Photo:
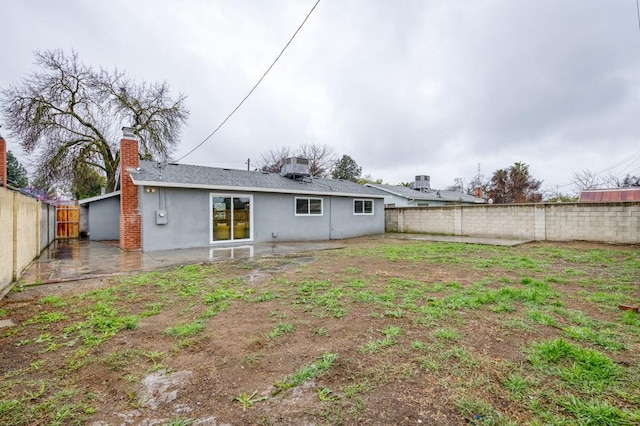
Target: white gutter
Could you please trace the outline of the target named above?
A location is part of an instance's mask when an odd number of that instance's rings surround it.
[[[248,187],[230,186],[203,184],[189,184],[169,182],[147,181],[137,181],[131,173],[132,182],[137,186],[144,186],[193,189],[201,189],[225,191],[261,192],[268,193],[303,194],[312,194],[332,196],[371,198],[384,198],[383,195],[362,194],[354,193],[330,192],[325,192],[305,190],[297,190],[255,187]]]

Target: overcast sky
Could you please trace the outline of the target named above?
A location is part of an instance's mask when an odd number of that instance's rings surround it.
[[[640,175],[640,32],[635,0],[322,0],[292,44],[254,93],[215,136],[181,162],[244,169],[248,157],[255,163],[263,151],[282,146],[296,147],[303,143],[328,144],[340,155],[348,154],[372,177],[394,185],[420,174],[430,175],[433,188],[446,188],[459,176],[468,181],[477,174],[479,164],[485,177],[518,161],[529,163],[531,175],[544,182],[543,189],[570,192],[572,172],[583,171]],[[181,157],[213,131],[264,73],[311,8],[316,0],[170,1],[2,0],[0,87],[6,87],[35,70],[33,52],[52,48],[75,49],[84,64],[111,69],[117,67],[139,80],[168,82],[173,93],[184,92],[191,115],[174,158]],[[20,160],[27,160],[5,126],[1,132]]]

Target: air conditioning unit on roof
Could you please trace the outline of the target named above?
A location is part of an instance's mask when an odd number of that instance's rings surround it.
[[[280,174],[285,177],[292,179],[297,179],[311,176],[310,175],[309,160],[305,158],[297,157],[290,157],[285,160],[285,163],[282,168]]]
[[[426,175],[417,175],[416,177],[415,175],[415,180],[413,185],[412,188],[419,191],[426,192],[430,191],[431,190],[430,183],[430,176]]]

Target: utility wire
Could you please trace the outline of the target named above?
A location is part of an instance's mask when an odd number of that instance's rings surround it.
[[[637,15],[638,19],[638,25],[640,31],[640,1],[638,0],[636,0]]]
[[[597,172],[596,171],[596,175],[599,175],[612,170],[622,165],[627,162],[632,160],[635,161],[639,156],[640,158],[640,151],[637,151],[629,156]]]
[[[221,123],[218,127],[201,142],[186,154],[175,161],[179,162],[188,156],[210,139],[230,118],[243,104],[249,97],[262,81],[280,58],[306,22],[321,0],[317,0],[302,22],[272,63],[248,93],[241,101]]]

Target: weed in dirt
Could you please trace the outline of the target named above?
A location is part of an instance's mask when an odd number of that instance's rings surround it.
[[[67,302],[64,301],[60,296],[54,295],[48,295],[39,299],[38,303],[42,305],[50,305],[54,307],[62,307],[67,306]]]
[[[457,408],[461,414],[470,424],[477,425],[516,425],[516,423],[510,421],[501,413],[490,404],[484,401],[467,396],[458,398],[455,402]]]
[[[283,379],[274,383],[277,393],[284,390],[293,388],[308,380],[314,379],[326,371],[334,364],[338,356],[334,353],[326,352],[313,363],[305,366],[304,366],[297,371],[293,375],[284,377]]]
[[[335,401],[339,399],[339,396],[335,394],[332,390],[326,387],[323,387],[316,390],[318,399],[320,401]]]
[[[582,294],[587,297],[585,299],[590,302],[595,303],[605,309],[617,309],[617,305],[629,303],[629,295],[617,292],[586,292]]]
[[[428,349],[428,345],[426,343],[419,341],[413,341],[410,345],[410,346],[413,350],[420,351],[425,351]]]
[[[528,394],[533,384],[531,380],[519,373],[510,373],[507,377],[502,383],[502,384],[512,395],[517,400],[521,399]]]
[[[584,399],[571,395],[559,400],[559,404],[567,411],[574,416],[580,424],[609,425],[625,425],[640,424],[640,410],[635,410],[619,409],[618,407],[612,406],[609,402],[596,399]]]
[[[619,351],[627,348],[625,344],[622,340],[621,342],[621,337],[611,329],[603,328],[594,329],[590,327],[572,326],[564,328],[564,334],[568,337],[580,341],[588,342],[609,351]]]
[[[293,324],[289,323],[285,323],[281,322],[282,323],[277,324],[275,328],[270,332],[268,333],[267,337],[270,339],[276,339],[283,336],[283,335],[292,333],[295,331],[295,327]]]
[[[528,359],[534,367],[546,373],[559,378],[580,392],[586,394],[599,394],[616,384],[622,372],[621,368],[609,358],[600,352],[573,344],[561,339],[556,339],[532,344],[528,351]]]
[[[243,410],[245,411],[252,406],[261,401],[268,400],[270,397],[264,396],[256,397],[258,391],[254,391],[252,394],[242,393],[232,399],[239,403]]]
[[[444,340],[449,340],[451,341],[460,339],[460,335],[458,331],[454,329],[450,328],[441,328],[436,330],[432,333],[433,337]]]
[[[545,312],[535,309],[531,309],[533,310],[528,310],[526,314],[526,318],[536,323],[548,326],[555,327],[559,327],[557,320],[553,317]]]
[[[183,338],[187,337],[192,336],[204,330],[205,326],[204,322],[200,320],[196,320],[191,322],[183,324],[179,324],[165,329],[164,333],[175,338]]]
[[[36,315],[27,320],[23,323],[24,325],[39,324],[49,324],[62,321],[68,319],[67,315],[61,312],[57,312],[43,312]]]
[[[166,426],[192,426],[195,422],[195,420],[191,419],[174,418],[166,421],[166,423],[162,423]]]
[[[313,330],[313,334],[319,336],[327,336],[328,332],[327,332],[326,328],[322,327],[318,327]]]
[[[165,304],[161,302],[150,302],[152,303],[147,303],[144,310],[140,314],[141,317],[145,317],[157,315],[161,313],[161,309],[163,308]]]
[[[258,294],[254,297],[253,301],[257,303],[262,302],[267,302],[275,299],[279,296],[273,292],[269,291],[265,291],[265,292]]]

